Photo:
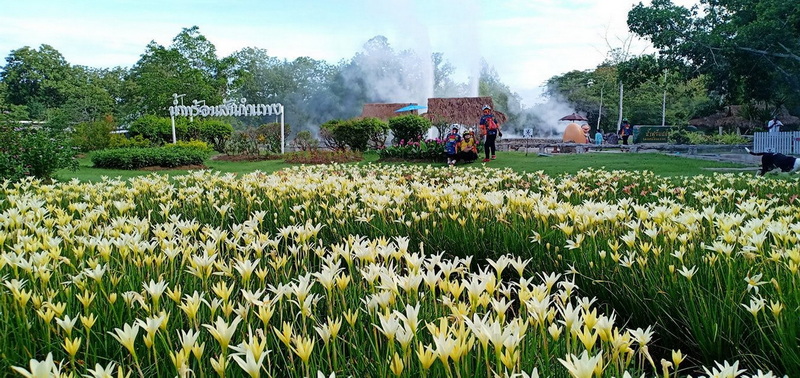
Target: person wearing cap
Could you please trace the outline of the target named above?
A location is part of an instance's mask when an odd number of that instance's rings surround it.
[[[447,163],[451,166],[455,165],[457,157],[458,149],[458,145],[461,141],[461,137],[459,133],[459,128],[457,125],[453,125],[451,131],[445,138],[445,142],[444,151],[447,157]]]
[[[780,132],[781,125],[782,126],[783,126],[782,122],[781,122],[776,115],[772,120],[768,122],[767,126],[768,132]]]
[[[478,159],[477,150],[477,144],[475,140],[474,133],[472,130],[468,130],[463,133],[462,139],[458,146],[457,160],[463,161],[467,163],[471,163]]]
[[[483,108],[483,114],[480,120],[479,124],[482,136],[485,136],[484,148],[485,156],[484,162],[490,161],[490,155],[492,160],[496,159],[496,148],[495,144],[497,136],[502,136],[499,124],[492,113],[492,108],[486,104]]]

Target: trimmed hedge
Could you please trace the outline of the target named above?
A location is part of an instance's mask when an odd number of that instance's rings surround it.
[[[95,167],[133,170],[148,167],[157,166],[169,168],[187,165],[201,165],[211,154],[206,150],[198,148],[181,146],[172,146],[170,147],[146,148],[127,148],[103,150],[92,153],[91,160]]]

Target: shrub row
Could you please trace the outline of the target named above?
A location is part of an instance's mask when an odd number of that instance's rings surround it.
[[[281,152],[281,127],[279,123],[267,123],[254,128],[250,127],[245,130],[235,132],[226,142],[222,151],[227,155],[236,156],[258,156],[263,153],[267,155]],[[291,130],[290,125],[284,124],[284,138],[287,138]]]
[[[129,148],[113,149],[98,151],[92,154],[91,159],[95,167],[104,168],[129,169],[138,169],[146,167],[157,166],[168,168],[187,165],[198,165],[203,163],[211,154],[207,149],[190,146],[173,145],[169,145],[164,147],[148,148]]]
[[[320,126],[320,135],[326,147],[333,149],[340,150],[348,148],[357,151],[363,151],[369,148],[382,148],[388,136],[389,127],[387,123],[377,118],[366,118],[362,119],[340,120],[332,120],[325,123]]]
[[[707,135],[701,132],[694,132],[681,128],[677,128],[669,134],[669,142],[675,144],[690,144],[694,145],[713,144],[722,144],[727,145],[744,144],[749,143],[747,139],[740,135],[731,133]]]
[[[370,118],[343,120],[332,120],[320,125],[320,137],[325,147],[338,150],[347,149],[358,151],[363,151],[367,149],[384,149],[390,130],[395,144],[421,141],[431,126],[431,122],[426,118],[416,115],[406,115],[389,119],[388,123],[376,118]]]
[[[208,143],[217,151],[223,151],[226,142],[230,137],[233,132],[233,127],[225,121],[213,119],[194,120],[193,122],[189,122],[185,119],[176,119],[176,137],[181,140],[188,140],[197,139],[202,140]],[[172,141],[172,132],[171,119],[164,117],[159,117],[151,115],[146,115],[137,119],[130,124],[128,131],[129,137],[141,136],[157,145],[165,144]]]
[[[391,146],[377,150],[381,160],[390,159],[415,160],[431,161],[434,162],[444,160],[444,142],[439,139],[416,142],[409,142],[401,141],[399,145]]]
[[[321,164],[340,163],[357,162],[363,160],[363,153],[356,151],[341,151],[307,150],[286,154],[284,160],[286,163],[312,164]]]

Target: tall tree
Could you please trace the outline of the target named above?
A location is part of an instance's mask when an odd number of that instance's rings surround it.
[[[72,69],[58,50],[49,45],[43,44],[37,50],[26,46],[11,52],[6,59],[6,64],[0,74],[0,79],[6,84],[6,100],[9,104],[26,106],[31,117],[39,119],[44,118],[47,109],[55,108],[64,104],[67,98],[67,93],[73,84]]]
[[[283,60],[270,56],[265,49],[247,48],[235,52],[232,56],[236,62],[232,67],[233,76],[232,93],[241,98],[245,98],[252,103],[268,103],[281,102],[289,111],[285,114],[286,122],[292,125],[298,130],[325,122],[331,118],[319,119],[319,99],[327,90],[335,71],[333,67],[323,61],[305,57],[299,57],[293,61]],[[266,116],[255,123],[273,122],[274,118]],[[251,119],[242,121],[250,124],[255,122]]]
[[[615,65],[602,65],[593,70],[581,71],[572,71],[549,79],[547,85],[547,94],[552,97],[563,98],[577,111],[586,114],[590,125],[595,126],[601,114],[600,127],[605,130],[615,130],[619,119],[617,83],[622,80],[625,85],[624,108],[623,116],[630,119],[634,124],[660,125],[662,116],[662,102],[665,89],[668,93],[666,104],[666,124],[671,125],[686,125],[689,119],[710,114],[719,102],[705,89],[705,76],[686,78],[684,73],[669,66],[665,66],[652,57],[643,56]],[[663,80],[666,71],[668,80]]]
[[[173,45],[169,47],[162,46],[153,41],[149,43],[144,54],[131,70],[127,79],[131,81],[128,92],[126,105],[131,109],[136,108],[136,113],[130,115],[134,118],[140,114],[166,115],[166,109],[170,106],[173,93],[184,94],[188,100],[203,100],[210,104],[220,103],[226,94],[230,68],[233,64],[232,58],[217,60],[215,47],[200,33],[196,26],[181,31],[173,40]]]
[[[453,81],[452,76],[456,68],[446,60],[443,53],[437,52],[432,54],[431,58],[433,69],[433,89],[434,97],[457,97],[464,96],[467,94],[463,92],[463,88]]]
[[[502,82],[499,75],[496,70],[492,67],[482,58],[478,92],[479,96],[488,96],[492,97],[496,110],[502,111],[508,115],[509,120],[504,127],[506,130],[521,129],[527,126],[518,122],[526,118],[519,115],[523,110],[520,97],[517,93],[513,92],[507,85]]]
[[[236,63],[232,67],[233,76],[232,85],[233,94],[241,98],[245,98],[252,103],[268,103],[280,97],[288,86],[283,79],[285,75],[279,73],[282,60],[269,55],[266,49],[248,47],[231,54]]]
[[[663,56],[687,62],[699,72],[708,75],[709,87],[726,96],[732,102],[745,102],[752,100],[780,103],[790,97],[797,99],[800,92],[800,3],[795,1],[775,0],[746,1],[738,0],[705,0],[690,9],[675,5],[669,0],[653,0],[649,6],[640,3],[628,13],[628,23],[630,30],[640,36],[650,40]]]

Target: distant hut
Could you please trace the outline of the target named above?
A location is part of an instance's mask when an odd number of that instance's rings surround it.
[[[492,97],[485,97],[438,98],[429,98],[427,112],[424,116],[434,123],[460,124],[465,126],[476,127],[483,113],[482,109],[484,105],[489,105],[493,110],[496,119],[501,125],[507,121],[507,116],[503,113],[495,110]]]
[[[410,105],[417,105],[414,103],[368,103],[363,106],[362,113],[360,118],[377,118],[386,121],[391,118],[403,115],[414,114],[418,114],[418,110],[407,111],[398,113],[394,111]]]

